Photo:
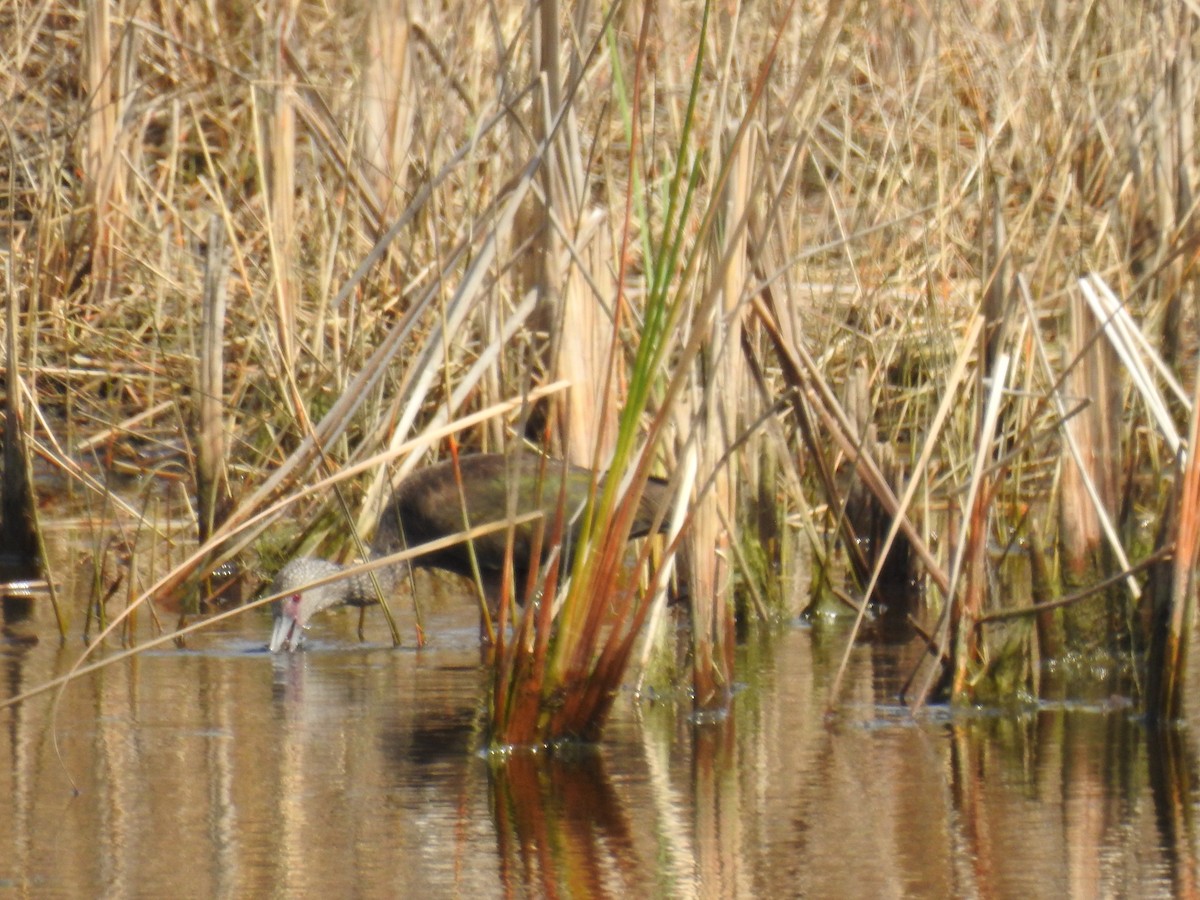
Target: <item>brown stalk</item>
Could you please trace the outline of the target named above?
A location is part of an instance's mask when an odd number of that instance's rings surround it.
[[[196,459],[198,516],[198,538],[201,543],[206,542],[219,524],[227,509],[229,498],[224,468],[226,457],[222,403],[225,395],[224,382],[224,336],[228,266],[221,222],[215,215],[210,221],[208,232],[208,253],[202,311]]]
[[[1200,380],[1198,378],[1193,396],[1193,408],[1187,445],[1189,451],[1179,477],[1178,501],[1171,522],[1174,533],[1174,552],[1170,575],[1170,589],[1165,609],[1156,609],[1149,656],[1150,676],[1148,680],[1147,714],[1156,723],[1172,723],[1182,716],[1189,648],[1197,617],[1196,568],[1200,555],[1200,454],[1196,450],[1200,445]]]
[[[125,213],[123,183],[118,177],[120,141],[118,127],[123,106],[118,83],[119,61],[113,52],[109,3],[97,3],[89,6],[86,12],[85,52],[89,106],[84,167],[91,213],[91,242],[87,266],[93,295],[98,300],[107,296],[114,276],[115,256],[121,237],[117,224]]]

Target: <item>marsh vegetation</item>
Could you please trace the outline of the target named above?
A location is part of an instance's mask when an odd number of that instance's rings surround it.
[[[927,646],[904,692],[906,703],[1034,703],[1047,664],[1086,673],[1118,669],[1150,717],[1176,718],[1192,625],[1198,516],[1195,231],[1196,21],[1192,11],[1112,0],[1077,10],[1016,0],[929,9],[913,4],[433,4],[413,2],[208,4],[168,3],[10,4],[0,9],[8,50],[1,61],[0,206],[5,211],[7,479],[84,511],[94,531],[91,598],[58,606],[63,630],[136,650],[207,626],[221,611],[227,563],[256,585],[297,553],[362,559],[391,486],[414,468],[467,450],[539,452],[621,475],[596,485],[577,546],[500,592],[489,740],[500,747],[599,737],[617,687],[662,671],[704,717],[728,709],[738,639],[794,615],[779,584],[803,576],[809,616],[852,616],[845,649],[895,629]],[[675,502],[662,510],[665,536],[625,548],[637,500],[650,477],[667,479]],[[688,635],[678,666],[652,667],[655,653],[675,654],[671,595],[685,598]],[[420,591],[383,600],[420,605]],[[540,540],[563,533],[548,516]]]

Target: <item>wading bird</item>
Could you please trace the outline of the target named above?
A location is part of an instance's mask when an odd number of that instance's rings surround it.
[[[482,454],[462,456],[456,465],[450,460],[414,472],[400,483],[383,515],[370,549],[374,559],[463,532],[469,528],[507,521],[510,496],[515,491],[515,518],[512,557],[514,591],[523,590],[531,567],[536,531],[542,528],[540,563],[549,555],[560,501],[563,509],[562,546],[569,549],[574,544],[593,475],[592,470],[529,453],[514,454]],[[353,574],[318,587],[306,587],[312,582],[341,572],[342,565],[319,558],[299,558],[289,561],[275,577],[269,593],[284,595],[275,605],[275,624],[269,646],[271,652],[296,649],[312,617],[321,610],[344,604],[363,606],[375,603],[377,595],[370,573]],[[405,566],[439,568],[472,578],[471,546],[488,602],[494,604],[499,595],[508,529],[500,528],[468,541],[464,540],[373,572],[383,595],[391,594],[405,573]],[[645,486],[630,532],[630,537],[646,536],[669,497],[667,482],[651,478]]]

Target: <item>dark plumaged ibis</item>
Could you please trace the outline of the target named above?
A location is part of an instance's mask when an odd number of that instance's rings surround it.
[[[451,460],[416,471],[401,482],[384,513],[371,546],[371,555],[376,558],[508,519],[510,485],[515,492],[515,518],[541,512],[514,525],[512,560],[515,592],[523,591],[529,571],[537,527],[543,528],[541,562],[549,553],[562,489],[564,496],[562,545],[573,546],[593,475],[592,470],[529,453],[463,455],[456,466]],[[272,652],[296,649],[312,617],[321,610],[344,604],[363,606],[377,601],[370,572],[346,577],[309,589],[310,582],[336,574],[343,568],[336,563],[316,558],[297,558],[287,563],[276,576],[269,593],[284,595],[275,605],[275,624],[269,647]],[[486,596],[493,601],[499,594],[508,528],[500,528],[473,539],[473,550]],[[444,569],[472,578],[473,568],[466,540],[414,557],[407,565]],[[644,489],[630,533],[631,538],[648,534],[659,511],[670,500],[666,481],[651,479]],[[375,578],[384,595],[392,593],[404,574],[406,563],[374,569]]]

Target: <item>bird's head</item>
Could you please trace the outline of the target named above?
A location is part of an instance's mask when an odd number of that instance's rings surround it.
[[[282,595],[273,605],[275,620],[269,647],[271,653],[284,649],[291,651],[297,648],[312,616],[324,609],[347,602],[347,586],[345,581],[336,581],[310,588],[312,582],[331,577],[343,568],[334,562],[312,558],[299,558],[290,561],[278,572],[268,592]]]

